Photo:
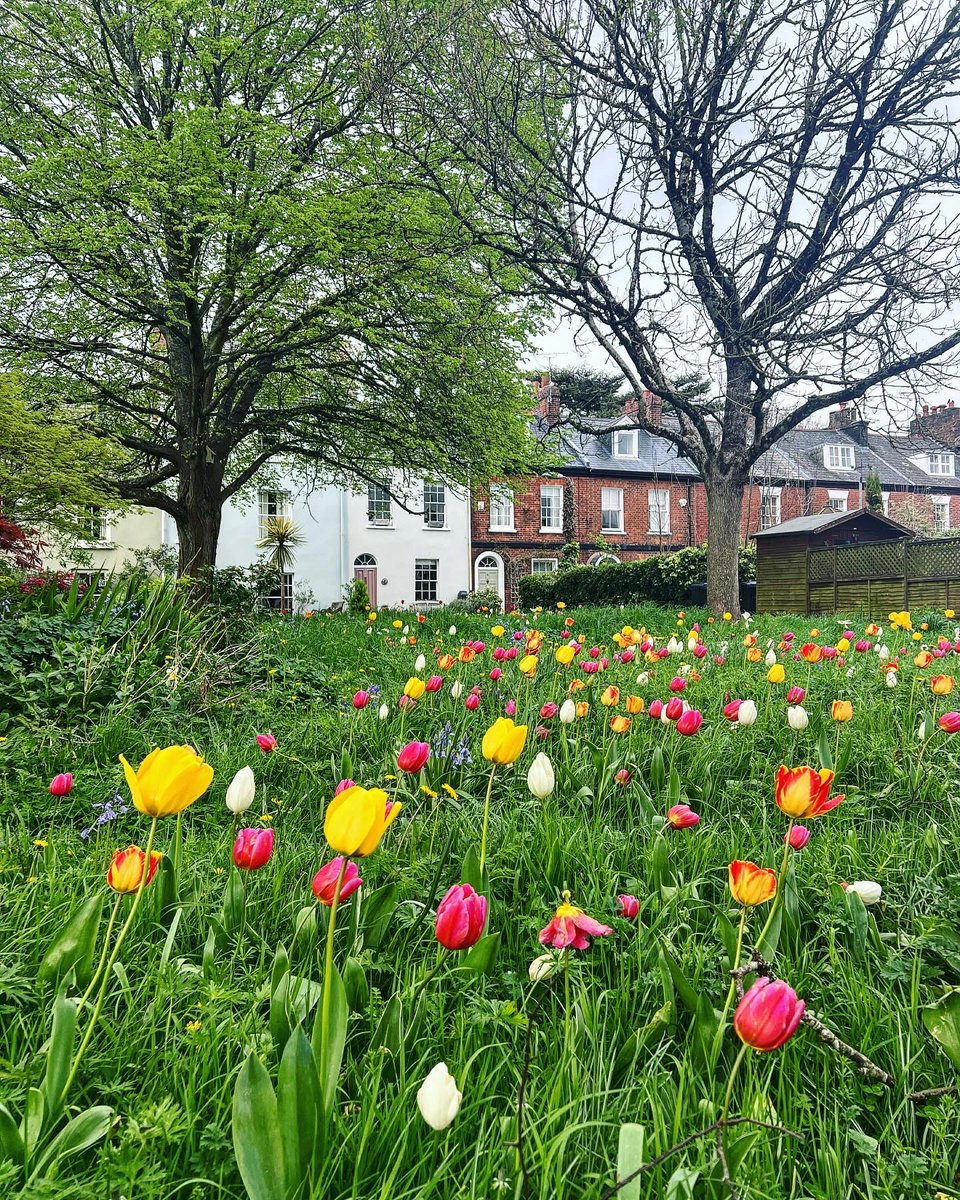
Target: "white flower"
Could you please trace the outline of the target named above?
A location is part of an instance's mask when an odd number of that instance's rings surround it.
[[[368,625],[365,632],[367,636],[371,636],[373,631],[372,626]]]
[[[225,800],[227,808],[235,815],[240,815],[248,810],[253,802],[256,788],[254,773],[248,765],[237,771],[227,789]]]
[[[390,712],[389,705],[386,703],[382,703],[378,711],[379,718],[382,722],[388,719]]]
[[[463,689],[463,685],[460,680],[456,680],[451,687],[451,695],[453,699],[457,699],[462,695]]]
[[[450,1074],[445,1063],[440,1062],[429,1073],[419,1089],[416,1098],[418,1107],[423,1118],[432,1129],[439,1131],[446,1129],[453,1121],[457,1114],[462,1100],[462,1094],[457,1090],[455,1078]]]
[[[450,625],[449,632],[450,636],[455,636],[458,628],[454,625]]]
[[[409,633],[409,625],[404,625],[401,632],[403,636],[407,636]]]
[[[881,661],[886,661],[889,657],[889,648],[885,645],[882,644],[877,646],[877,653]]]
[[[742,619],[746,625],[751,622],[751,613],[744,611],[742,614]]]
[[[789,727],[795,731],[801,731],[807,728],[809,723],[809,717],[807,712],[802,705],[796,705],[787,707],[787,719]]]
[[[685,676],[690,673],[691,669],[691,665],[687,663],[683,663],[679,665],[678,672],[680,676]]]
[[[764,660],[766,666],[771,667],[777,663],[777,655],[775,650],[771,648],[767,653]]]
[[[666,648],[669,654],[676,654],[682,650],[682,644],[672,635],[667,643]]]
[[[854,667],[849,667],[846,672],[846,677],[851,679],[854,675]]]
[[[536,755],[529,768],[527,776],[527,786],[532,795],[542,800],[546,798],[553,792],[555,785],[555,773],[550,759],[546,753],[541,752]]]
[[[756,722],[758,715],[758,711],[754,701],[747,699],[740,704],[737,714],[737,723],[741,726],[751,726]]]
[[[574,699],[568,698],[563,701],[559,711],[559,721],[565,725],[572,723],[575,719],[576,715],[576,705]]]
[[[880,900],[882,893],[881,885],[873,881],[853,881],[845,886],[845,891],[857,894],[865,906],[869,906],[875,904]]]
[[[687,646],[688,650],[693,651],[696,647],[698,643],[698,636],[695,634],[691,634],[687,640]]]
[[[639,685],[644,686],[649,683],[649,672],[641,672],[637,677],[636,681]]]
[[[885,675],[885,682],[887,687],[891,689],[895,688],[897,685],[897,673],[893,671],[888,671]]]
[[[426,660],[425,655],[420,653],[415,661],[414,667],[415,673],[420,673],[426,668]]]
[[[925,741],[929,734],[927,721],[923,720],[918,728],[917,737],[919,741]]]
[[[532,983],[537,983],[546,979],[555,974],[558,969],[557,959],[549,953],[545,953],[534,959],[528,967],[528,977]]]

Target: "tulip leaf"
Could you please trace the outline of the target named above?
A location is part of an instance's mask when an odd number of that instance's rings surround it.
[[[397,884],[391,882],[363,896],[361,903],[361,929],[364,946],[372,950],[379,948],[390,925],[396,909],[398,892]]]
[[[329,1114],[333,1108],[339,1081],[341,1064],[346,1040],[349,1012],[343,981],[337,967],[333,966],[325,983],[325,987],[329,987],[329,1016],[326,1055],[322,1053],[322,1031],[324,1004],[322,999],[317,1011],[312,1038],[312,1045],[319,1071],[324,1112]]]
[[[344,965],[343,977],[346,996],[349,1007],[352,1012],[365,1012],[369,998],[369,987],[362,963],[356,957],[348,957]]]
[[[96,1106],[83,1111],[67,1123],[31,1164],[30,1179],[54,1177],[58,1163],[69,1156],[80,1153],[102,1140],[110,1131],[114,1118],[113,1110],[107,1106]]]
[[[394,1055],[398,1055],[400,1051],[402,1038],[402,1004],[399,996],[392,996],[382,1014],[371,1039],[370,1050],[374,1051],[382,1048],[387,1050]]]
[[[232,1124],[233,1145],[242,1181],[250,1200],[285,1200],[287,1190],[285,1185],[283,1144],[280,1130],[276,1097],[268,1073],[252,1051],[240,1071],[234,1093]]]
[[[656,746],[652,752],[647,773],[654,795],[659,794],[663,789],[666,776],[665,762],[662,747]]]
[[[680,1001],[693,1017],[697,1043],[704,1055],[708,1055],[719,1026],[719,1015],[714,1009],[707,996],[690,984],[666,946],[661,946],[661,958],[677,996]]]
[[[674,765],[671,765],[669,774],[668,805],[671,807],[680,803],[681,795],[681,782],[679,773]]]
[[[619,1182],[631,1176],[643,1166],[644,1154],[645,1131],[643,1125],[626,1123],[620,1126],[618,1146],[617,1164],[618,1200],[640,1200],[641,1189],[646,1182],[640,1174],[626,1183]]]
[[[51,982],[59,981],[72,967],[78,984],[82,987],[88,983],[92,975],[94,954],[103,905],[102,894],[96,893],[86,899],[79,909],[73,914],[60,934],[46,952],[39,968],[38,975],[41,980]]]
[[[157,873],[151,889],[159,912],[159,919],[161,924],[166,924],[179,909],[177,878],[176,868],[172,857],[164,854],[157,867]]]
[[[960,988],[952,988],[930,1005],[926,1006],[921,1010],[924,1024],[929,1033],[939,1044],[955,1068],[960,1072]]]
[[[461,873],[461,883],[470,885],[478,893],[483,893],[483,882],[481,874],[479,859],[479,849],[475,846],[470,846],[464,858]]]
[[[867,938],[869,919],[866,907],[858,893],[848,889],[844,894],[846,913],[848,920],[848,935],[847,939],[848,947],[855,958],[862,959],[866,952]]]
[[[629,1071],[634,1068],[637,1058],[642,1051],[668,1030],[673,1015],[673,1003],[668,1000],[654,1015],[652,1019],[642,1028],[633,1032],[618,1052],[611,1068],[610,1081],[612,1086],[619,1086]]]
[[[227,878],[224,890],[222,917],[223,926],[228,935],[235,935],[241,927],[243,919],[245,903],[245,894],[241,877],[238,870],[231,870]]]
[[[832,749],[830,743],[830,734],[828,728],[822,728],[817,742],[820,764],[822,769],[833,770],[833,758]]]
[[[24,1145],[14,1117],[6,1106],[0,1102],[0,1162],[7,1161],[22,1165],[24,1156]]]
[[[51,1120],[55,1120],[61,1112],[63,1091],[69,1075],[77,1024],[78,1009],[76,1000],[66,998],[62,993],[54,999],[51,1032],[48,1046],[43,1090],[46,1101],[46,1107]]]
[[[494,965],[499,949],[501,937],[499,931],[490,934],[479,939],[475,945],[469,949],[459,964],[459,968],[477,975],[488,973]]]
[[[783,918],[783,905],[778,905],[768,928],[758,942],[756,948],[767,960],[774,959],[779,943]]]
[[[320,1085],[316,1061],[310,1043],[298,1024],[289,1037],[280,1064],[277,1091],[277,1112],[283,1151],[287,1184],[292,1187],[307,1176],[320,1131],[321,1113]]]
[[[654,844],[649,857],[651,880],[654,887],[669,887],[673,885],[674,879],[670,868],[668,847],[665,837],[657,835],[654,839]]]
[[[45,1098],[42,1090],[32,1087],[28,1089],[24,1114],[20,1127],[20,1135],[25,1146],[27,1156],[31,1158],[34,1148],[38,1142],[45,1121]]]
[[[269,1016],[271,1037],[277,1054],[283,1053],[291,1031],[288,1000],[290,983],[290,974],[287,970],[277,979],[275,970],[271,987]]]

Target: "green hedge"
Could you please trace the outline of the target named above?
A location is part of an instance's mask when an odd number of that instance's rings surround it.
[[[706,582],[707,548],[703,546],[685,548],[675,552],[617,564],[605,563],[598,566],[579,566],[552,574],[524,576],[519,583],[521,608],[550,607],[561,601],[568,605],[612,605],[647,601],[680,606],[687,602],[687,591],[690,584]],[[756,579],[756,550],[751,546],[740,550],[739,570],[741,582]]]

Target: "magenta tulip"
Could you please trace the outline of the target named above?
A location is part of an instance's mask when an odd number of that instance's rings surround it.
[[[430,753],[429,743],[423,742],[410,742],[400,752],[397,759],[397,765],[400,770],[409,774],[416,774],[421,770],[428,760]]]
[[[254,870],[263,867],[270,858],[274,845],[275,834],[273,829],[244,828],[239,831],[233,849],[233,863],[242,870]]]
[[[775,1050],[782,1046],[793,1036],[801,1021],[805,1008],[805,1002],[798,999],[792,988],[785,981],[772,981],[765,977],[759,977],[740,1001],[734,1015],[734,1027],[741,1040],[754,1049],[763,1052]]]
[[[473,946],[481,938],[487,915],[487,900],[485,896],[477,894],[469,884],[451,886],[437,907],[436,924],[436,938],[447,950],[461,950]]]
[[[67,795],[71,791],[73,784],[73,777],[71,772],[56,774],[49,786],[50,794],[57,797],[61,797]]]
[[[337,882],[343,865],[343,858],[339,855],[319,869],[312,881],[312,890],[317,900],[328,907],[332,906]],[[342,902],[359,889],[362,883],[356,864],[349,860],[341,886],[338,903]]]

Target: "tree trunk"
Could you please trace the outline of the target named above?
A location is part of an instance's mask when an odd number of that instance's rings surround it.
[[[729,612],[736,618],[741,614],[738,573],[742,506],[746,480],[736,475],[708,475],[704,480],[708,513],[707,604],[711,611],[718,614]]]
[[[209,594],[210,574],[215,565],[222,514],[222,471],[218,464],[190,463],[179,477],[178,501],[183,515],[176,518],[179,543],[179,573],[196,581],[194,592],[203,599]]]

